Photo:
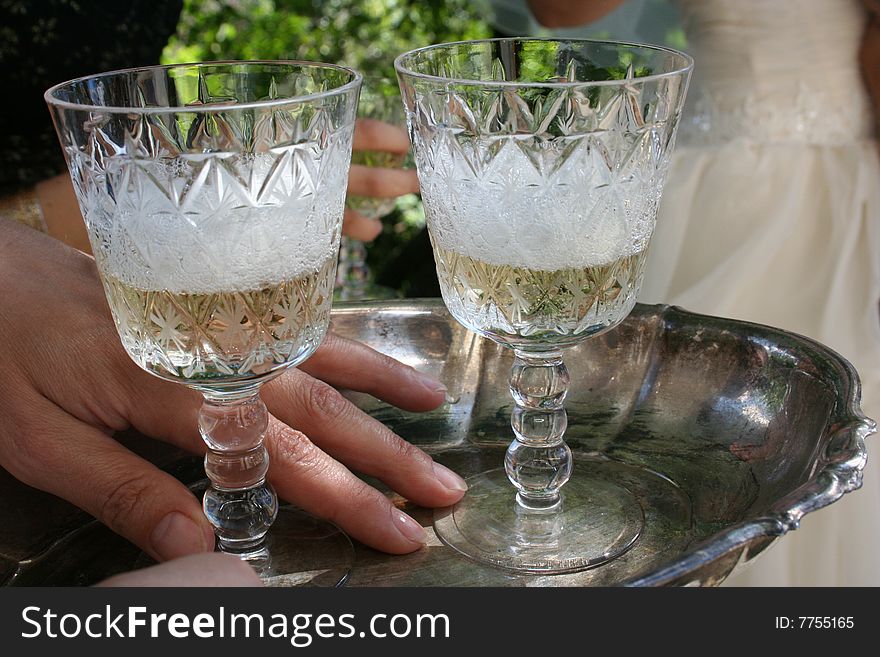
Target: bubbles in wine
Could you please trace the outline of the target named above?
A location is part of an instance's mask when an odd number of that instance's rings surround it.
[[[488,144],[477,144],[472,140],[454,144],[454,134],[439,136],[431,153],[430,172],[420,178],[431,235],[440,248],[458,252],[481,262],[547,271],[602,266],[645,251],[653,231],[659,199],[659,186],[650,159],[642,165],[635,160],[627,169],[610,163],[598,143],[584,137],[565,146],[535,145],[536,137],[501,137]]]
[[[248,167],[239,162],[227,164],[218,156],[192,162],[152,160],[141,162],[119,157],[118,162],[108,162],[104,190],[85,196],[84,213],[94,251],[102,270],[124,284],[145,290],[163,290],[174,293],[209,293],[254,290],[307,275],[317,269],[337,251],[344,204],[345,171],[324,172],[318,180],[314,162],[293,155],[286,164],[277,154],[235,155],[252,159]],[[192,167],[182,176],[178,170],[182,167]]]

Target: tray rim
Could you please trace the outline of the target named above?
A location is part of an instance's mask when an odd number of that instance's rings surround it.
[[[822,355],[839,369],[843,385],[836,389],[837,395],[830,419],[831,433],[824,436],[825,448],[818,458],[823,462],[808,481],[774,504],[768,512],[754,518],[732,525],[690,548],[649,573],[636,575],[620,582],[621,586],[659,586],[680,583],[703,567],[739,550],[743,552],[721,580],[730,575],[741,563],[750,559],[752,554],[742,559],[746,548],[763,539],[775,540],[798,528],[803,516],[832,504],[847,494],[860,488],[867,459],[866,438],[877,431],[877,423],[861,411],[861,381],[855,368],[844,356],[818,341],[798,333],[759,323],[692,312],[676,305],[637,303],[635,310],[656,316],[666,331],[673,315],[691,323],[723,321],[759,334],[783,336]],[[439,298],[411,298],[407,299],[350,301],[334,303],[332,315],[361,312],[411,312],[419,310],[448,317],[450,322],[456,322]],[[834,447],[833,453],[829,454],[829,447]]]

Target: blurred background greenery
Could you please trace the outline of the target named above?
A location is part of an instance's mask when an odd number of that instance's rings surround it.
[[[370,76],[394,77],[393,59],[405,50],[440,42],[493,36],[485,3],[472,0],[448,0],[427,2],[423,0],[185,0],[177,32],[163,52],[163,63],[172,63],[227,59],[300,59],[347,64]],[[421,296],[433,292],[407,273],[405,250],[412,247],[414,238],[423,239],[424,215],[420,201],[415,195],[399,198],[394,210],[385,218],[383,234],[368,246],[368,263],[373,276],[384,284],[396,288],[400,294]]]

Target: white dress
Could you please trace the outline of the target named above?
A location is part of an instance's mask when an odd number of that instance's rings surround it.
[[[759,322],[807,335],[837,350],[854,364],[863,382],[862,407],[868,416],[880,420],[880,166],[870,104],[856,60],[867,16],[858,0],[682,0],[681,7],[695,70],[652,245],[641,300],[677,304],[689,310]],[[798,530],[786,536],[729,583],[743,585],[880,585],[880,436],[868,438],[869,458],[862,488],[821,511],[807,515]]]

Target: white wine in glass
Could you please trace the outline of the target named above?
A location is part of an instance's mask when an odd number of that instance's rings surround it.
[[[260,386],[314,353],[328,328],[360,80],[355,71],[339,66],[299,62],[219,62],[131,69],[95,75],[56,85],[45,93],[66,158],[114,321],[127,354],[148,373],[196,389],[205,397],[197,422],[207,448],[205,467],[210,483],[202,504],[217,536],[219,548],[251,561],[266,576],[320,569],[324,556],[351,560],[351,543],[330,525],[288,508],[275,530],[277,550],[268,548],[267,536],[280,511],[277,497],[268,480],[269,457],[263,441],[270,416],[260,397]],[[296,551],[297,537],[312,543],[311,551]]]
[[[564,438],[568,422],[564,403],[570,380],[564,361],[564,350],[616,326],[633,309],[642,281],[648,249],[692,64],[688,55],[659,47],[586,40],[498,39],[431,46],[403,54],[396,61],[441,291],[449,312],[464,326],[515,351],[510,378],[512,441],[504,456],[503,467],[471,477],[467,494],[458,504],[435,515],[435,528],[440,539],[470,559],[519,572],[564,573],[597,566],[623,555],[636,543],[644,527],[644,513],[638,498],[624,484],[600,473],[601,454],[575,460]]]

